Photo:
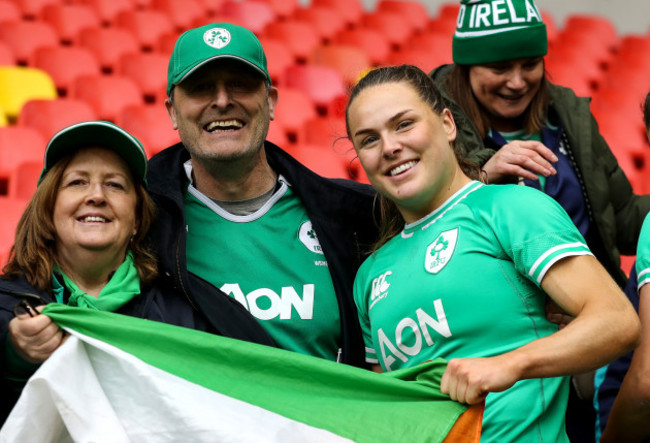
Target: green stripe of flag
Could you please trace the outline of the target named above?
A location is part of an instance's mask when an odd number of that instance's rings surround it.
[[[381,374],[295,353],[170,325],[116,314],[65,306],[60,304],[48,304],[43,312],[61,326],[105,342],[135,356],[146,363],[206,388],[263,408],[289,418],[359,442],[392,441],[406,439],[411,442],[426,441],[442,441],[466,406],[450,400],[438,390],[446,364],[442,359],[411,368]]]

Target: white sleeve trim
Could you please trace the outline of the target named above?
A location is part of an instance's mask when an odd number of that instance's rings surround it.
[[[547,263],[545,267],[541,270],[539,275],[536,282],[540,285],[543,278],[549,269],[556,263],[560,260],[571,256],[594,255],[589,251],[571,251],[557,256],[552,260]]]
[[[535,272],[538,266],[551,254],[560,249],[567,248],[571,248],[579,246],[583,246],[587,248],[586,244],[578,242],[573,243],[558,245],[548,250],[537,259],[529,271],[529,275],[532,276]],[[579,255],[585,255],[584,254]]]

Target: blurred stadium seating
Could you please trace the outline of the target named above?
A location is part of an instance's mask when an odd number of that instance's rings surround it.
[[[442,3],[433,15],[417,0],[377,0],[372,8],[365,8],[363,0],[77,0],[0,0],[0,202],[0,208],[20,206],[33,188],[29,187],[48,138],[63,126],[83,119],[100,118],[117,122],[141,138],[150,156],[178,140],[164,109],[167,59],[179,34],[189,27],[224,20],[250,27],[260,38],[269,56],[269,69],[275,86],[280,87],[280,98],[268,137],[326,175],[345,177],[368,182],[345,137],[345,127],[341,114],[349,87],[371,67],[394,63],[413,63],[426,70],[451,61],[451,41],[459,7],[455,0]],[[541,10],[547,24],[550,51],[545,64],[552,81],[574,88],[579,95],[592,96],[592,109],[604,135],[637,192],[649,192],[650,151],[641,119],[640,105],[650,87],[650,34],[620,35],[607,17],[573,13],[560,24],[549,10]],[[6,258],[12,236],[0,235],[0,262]],[[16,152],[6,155],[6,144]]]

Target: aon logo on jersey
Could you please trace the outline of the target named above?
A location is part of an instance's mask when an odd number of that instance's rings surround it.
[[[304,320],[311,320],[313,317],[314,295],[314,284],[304,284],[301,297],[293,287],[282,287],[280,294],[268,288],[262,288],[256,289],[245,295],[238,283],[234,284],[224,284],[220,289],[240,302],[252,315],[261,320],[270,320],[278,317],[282,320],[286,320],[291,319],[293,308],[300,318]]]
[[[381,327],[378,331],[378,341],[384,366],[386,370],[390,370],[393,363],[398,359],[405,363],[407,362],[409,358],[419,354],[423,347],[423,341],[428,346],[432,346],[434,343],[430,330],[447,338],[452,336],[447,320],[441,299],[437,299],[433,303],[434,308],[437,319],[430,315],[421,308],[416,309],[414,316],[403,318],[397,325],[393,334],[389,337]]]

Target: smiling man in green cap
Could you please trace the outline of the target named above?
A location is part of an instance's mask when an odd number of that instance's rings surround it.
[[[325,179],[310,171],[278,147],[265,140],[278,100],[278,91],[272,85],[263,48],[256,36],[245,28],[227,23],[214,23],[187,31],[179,37],[169,63],[166,107],[173,126],[179,133],[182,142],[167,149],[150,160],[148,177],[149,189],[160,209],[153,239],[158,248],[162,271],[174,286],[181,288],[196,308],[196,315],[207,321],[187,321],[189,326],[232,337],[265,343],[272,342],[284,349],[360,366],[365,365],[363,344],[352,297],[352,283],[357,269],[377,234],[372,218],[374,193],[369,187],[351,181]],[[201,300],[195,296],[194,286],[212,284],[221,290],[220,296]]]

